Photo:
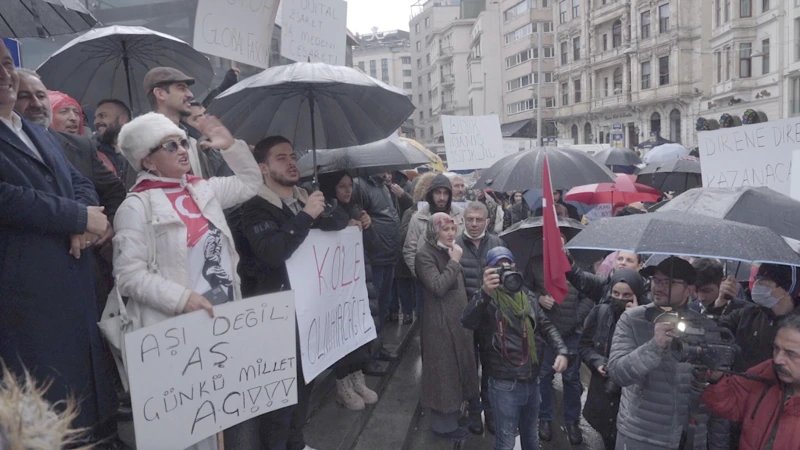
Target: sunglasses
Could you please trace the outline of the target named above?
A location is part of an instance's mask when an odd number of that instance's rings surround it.
[[[168,153],[173,154],[177,152],[180,147],[188,151],[190,147],[189,141],[186,139],[182,139],[179,141],[169,141],[158,146],[150,150],[149,156],[162,149],[166,150]]]

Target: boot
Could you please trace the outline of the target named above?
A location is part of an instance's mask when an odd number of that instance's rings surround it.
[[[495,434],[496,428],[495,423],[494,416],[493,412],[486,411],[484,412],[485,418],[485,425],[486,431],[493,435]]]
[[[346,408],[353,411],[359,411],[365,409],[365,404],[361,397],[354,391],[351,382],[351,377],[347,377],[340,380],[336,379],[336,384],[337,388],[336,397],[337,402]]]
[[[362,399],[364,404],[373,404],[377,403],[378,399],[377,393],[368,388],[365,382],[365,377],[362,371],[358,371],[350,374],[349,377],[353,391]]]
[[[573,445],[578,445],[583,442],[583,438],[579,423],[580,422],[570,422],[565,424],[569,442]]]
[[[542,441],[549,442],[552,438],[552,429],[550,421],[539,421],[538,433],[539,439]]]

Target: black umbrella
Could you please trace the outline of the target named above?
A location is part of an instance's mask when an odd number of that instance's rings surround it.
[[[529,218],[515,224],[511,227],[500,234],[500,236],[505,242],[515,257],[517,269],[524,274],[531,257],[543,254],[542,237],[543,216]],[[561,231],[565,236],[568,241],[577,235],[585,227],[582,223],[572,219],[558,217],[558,224]]]
[[[660,145],[670,143],[675,143],[660,136],[656,136],[655,139],[652,138],[646,141],[642,142],[637,145],[637,148],[644,149],[651,149]]]
[[[672,191],[679,194],[694,188],[702,186],[701,166],[698,159],[691,157],[687,157],[670,161],[649,164],[637,174],[637,182],[643,184],[656,188],[661,192],[668,192]]]
[[[17,38],[36,37],[45,38],[58,35],[70,34],[85,31],[93,27],[97,22],[82,3],[77,0],[1,0],[0,5],[0,37]]]
[[[766,227],[771,229],[780,235],[800,240],[800,202],[767,187],[743,187],[734,189],[728,188],[695,188],[675,197],[660,208],[659,211],[682,211],[754,225]]]
[[[800,266],[800,256],[775,232],[767,228],[678,211],[658,212],[611,218],[595,222],[570,241],[566,247],[572,249],[613,250],[630,252],[640,254],[664,254],[681,256],[709,257],[754,263],[758,262]]]
[[[629,166],[638,165],[642,163],[641,159],[633,150],[619,147],[613,147],[599,152],[593,155],[593,158],[601,164],[605,166]]]
[[[420,150],[404,141],[384,139],[379,141],[365,145],[329,150],[318,150],[317,157],[317,173],[328,173],[342,171],[347,171],[356,176],[368,176],[400,169],[408,169],[431,163],[431,158]],[[308,151],[298,162],[299,175],[304,178],[313,176],[314,168],[313,155]]]
[[[521,191],[531,189],[542,189],[542,172],[545,154],[547,154],[553,189],[566,190],[576,186],[595,183],[614,182],[616,177],[610,170],[583,152],[575,150],[556,148],[537,148],[509,155],[501,159],[487,169],[481,170],[481,177],[473,187],[477,189],[491,189],[495,191]]]

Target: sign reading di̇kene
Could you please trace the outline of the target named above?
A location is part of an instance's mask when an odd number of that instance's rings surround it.
[[[137,448],[145,450],[180,450],[250,418],[297,403],[295,325],[293,293],[289,291],[228,303],[214,308],[215,318],[210,318],[205,310],[181,315],[125,335],[126,360],[130,382],[133,416]]]
[[[370,311],[365,275],[362,233],[357,227],[352,226],[337,232],[311,231],[303,243],[286,263],[290,283],[295,293],[297,322],[299,330],[303,374],[307,383],[344,356],[376,338],[376,331]]]

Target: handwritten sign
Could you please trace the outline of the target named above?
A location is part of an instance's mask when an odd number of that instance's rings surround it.
[[[282,4],[281,29],[282,33],[280,54],[294,61],[305,62],[321,62],[333,65],[345,65],[347,31],[346,27],[347,3],[342,0],[283,0]]]
[[[800,171],[796,171],[791,175],[790,190],[790,195],[794,200],[800,200]],[[792,166],[796,167],[800,167],[800,150],[795,150],[792,154]]]
[[[264,69],[269,68],[269,55],[273,29],[279,0],[198,0],[194,31],[193,47],[199,51]]]
[[[356,227],[349,227],[337,232],[311,231],[303,243],[286,263],[289,279],[295,294],[297,319],[301,349],[302,367],[305,380],[309,382],[344,356],[377,337],[373,319],[370,312],[365,273],[362,232]]]
[[[132,406],[137,447],[143,449],[179,450],[183,449],[236,424],[265,413],[297,403],[294,303],[292,292],[281,292],[215,306],[213,319],[204,311],[184,314],[125,335],[126,361],[130,381]]]
[[[600,219],[612,217],[613,204],[598,204],[584,215],[587,223],[591,223]]]
[[[793,151],[800,150],[800,117],[736,127],[702,132],[698,133],[703,185],[709,187],[767,186],[786,195],[790,195],[790,183]]]
[[[479,116],[446,116],[441,116],[448,169],[453,170],[480,169],[489,167],[505,155],[499,119],[497,115]]]

